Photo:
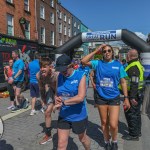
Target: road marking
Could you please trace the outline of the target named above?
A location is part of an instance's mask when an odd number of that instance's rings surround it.
[[[11,118],[16,116],[31,109],[31,105],[26,109],[21,109],[21,110],[16,112],[10,113],[4,116],[2,116],[3,121],[4,121]]]

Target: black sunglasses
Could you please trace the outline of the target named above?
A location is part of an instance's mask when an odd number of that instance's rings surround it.
[[[113,51],[110,49],[106,50],[101,51],[104,53],[109,52],[107,53],[111,53]]]

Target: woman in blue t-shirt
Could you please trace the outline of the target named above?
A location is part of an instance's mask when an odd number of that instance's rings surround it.
[[[60,111],[59,113],[58,122],[58,150],[67,148],[70,130],[71,128],[73,132],[78,135],[79,139],[83,145],[86,150],[90,150],[90,140],[86,133],[87,126],[88,120],[86,105],[85,99],[86,91],[86,77],[84,72],[82,71],[78,71],[73,69],[73,65],[71,64],[71,60],[69,56],[68,56],[64,54],[57,58],[55,70],[61,72],[58,76],[57,88],[57,92],[55,98],[55,108],[58,107]]]
[[[118,148],[117,142],[118,122],[119,118],[120,102],[120,93],[118,87],[119,83],[121,84],[125,97],[124,104],[128,109],[130,106],[127,93],[127,87],[125,78],[127,75],[123,67],[120,62],[113,59],[114,55],[114,53],[113,49],[110,45],[106,45],[102,44],[104,45],[99,46],[96,50],[84,57],[81,61],[83,65],[86,65],[92,67],[96,72],[96,89],[97,93],[95,101],[96,104],[100,115],[101,120],[101,124],[105,142],[106,143],[105,148],[107,150],[111,149],[112,150],[117,150]],[[100,50],[103,56],[103,60],[94,60],[90,61],[90,59],[92,59],[94,55],[99,53],[100,52]],[[110,137],[109,133],[111,134],[112,142],[112,144],[110,144]]]

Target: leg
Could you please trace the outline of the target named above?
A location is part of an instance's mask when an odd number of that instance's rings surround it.
[[[87,136],[86,131],[80,134],[78,134],[79,139],[80,141],[83,145],[85,149],[86,150],[90,150],[90,146],[91,142],[89,137]]]
[[[70,129],[59,129],[58,127],[58,150],[66,150],[67,148],[69,135],[70,133]]]
[[[32,97],[31,104],[31,109],[34,110],[35,109],[36,97]]]
[[[45,133],[49,136],[51,136],[51,130],[50,132],[51,128],[51,115],[53,108],[53,104],[52,102],[49,106],[48,104],[48,108],[46,110],[44,114],[45,114],[45,118],[46,132],[48,133]]]
[[[119,115],[120,109],[120,105],[116,106],[109,106],[108,111],[109,109],[109,118],[110,130],[112,138],[112,141],[117,141],[118,126]]]
[[[108,105],[97,105],[98,110],[99,112],[101,123],[101,125],[104,137],[104,140],[108,142],[110,138],[109,131],[109,129],[108,120],[109,122],[108,117]]]
[[[16,105],[19,106],[20,104],[20,103],[17,97],[21,94],[21,88],[16,87],[16,92],[15,96],[16,100]]]

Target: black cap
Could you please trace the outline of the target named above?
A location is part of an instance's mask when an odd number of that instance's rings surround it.
[[[71,62],[71,59],[68,55],[64,54],[60,56],[59,56],[56,61],[56,65],[55,70],[61,72],[66,71],[66,70],[69,64],[70,66]]]

